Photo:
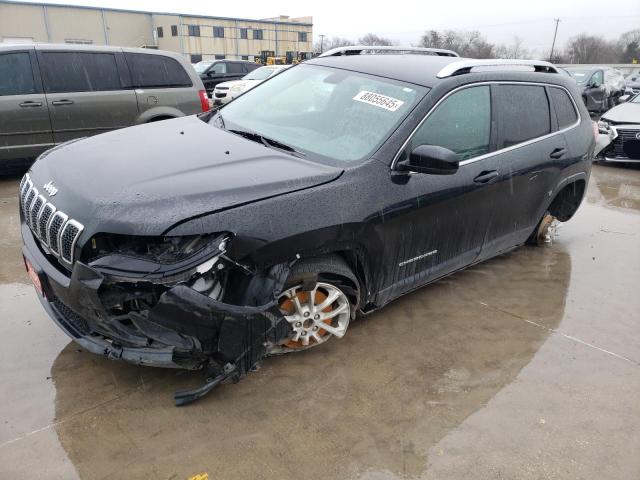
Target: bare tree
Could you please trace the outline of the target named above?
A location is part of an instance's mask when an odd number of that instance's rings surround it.
[[[517,36],[513,36],[513,43],[508,45],[500,45],[495,47],[494,53],[497,58],[514,59],[522,59],[529,58],[529,53],[527,49],[523,47],[524,42],[523,39]]]
[[[330,39],[325,38],[322,47],[322,51],[326,51],[338,47],[354,45],[353,41],[345,38],[339,37],[334,37]],[[321,52],[321,41],[316,41],[314,45],[314,52],[319,53]]]
[[[390,39],[383,37],[377,35],[372,33],[369,33],[358,39],[358,45],[375,46],[390,46],[394,44]]]
[[[567,55],[572,63],[581,63],[585,64],[596,63],[616,63],[620,57],[618,49],[614,42],[609,42],[602,37],[590,35],[584,33],[571,38],[567,45]]]
[[[636,29],[622,34],[618,42],[618,47],[621,52],[621,56],[619,61],[623,63],[640,62],[640,29]]]
[[[457,52],[460,56],[472,58],[494,58],[495,54],[494,50],[495,46],[487,41],[478,31],[460,32],[449,30],[442,32],[432,30],[426,32],[420,39],[419,45],[423,47],[449,49]]]

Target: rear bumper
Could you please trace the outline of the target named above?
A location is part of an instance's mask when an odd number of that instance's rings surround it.
[[[136,364],[168,368],[197,369],[207,366],[220,368],[231,363],[241,375],[255,367],[266,353],[268,345],[280,342],[289,336],[290,327],[280,312],[275,301],[259,307],[224,304],[214,300],[184,285],[174,286],[161,295],[158,303],[147,311],[135,313],[124,323],[114,317],[104,308],[100,296],[105,276],[89,266],[76,262],[70,275],[62,272],[42,252],[28,227],[22,223],[23,244],[22,253],[37,273],[44,293],[38,297],[46,312],[65,333],[86,350],[106,357]]]

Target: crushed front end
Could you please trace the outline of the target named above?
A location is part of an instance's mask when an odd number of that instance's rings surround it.
[[[44,197],[26,174],[20,188],[21,226],[25,263],[46,311],[69,336],[89,352],[142,365],[195,370],[206,368],[210,376],[208,383],[198,391],[177,393],[176,402],[182,404],[194,400],[225,379],[237,379],[256,367],[272,346],[280,344],[290,336],[292,329],[278,308],[276,294],[282,290],[289,271],[289,265],[279,265],[263,271],[251,266],[242,265],[227,256],[227,247],[234,237],[228,232],[184,237],[136,236],[86,232],[81,222],[71,218],[53,204],[55,199]]]

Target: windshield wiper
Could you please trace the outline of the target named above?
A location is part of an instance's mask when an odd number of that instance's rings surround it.
[[[228,129],[228,131],[236,134],[248,139],[262,144],[268,147],[277,149],[281,150],[301,156],[305,156],[305,153],[298,150],[291,146],[274,139],[269,138],[255,132],[248,131],[244,130],[232,129]]]

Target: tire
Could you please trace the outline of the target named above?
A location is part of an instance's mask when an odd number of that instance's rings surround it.
[[[336,254],[322,257],[311,258],[299,262],[293,266],[278,301],[280,308],[292,327],[292,336],[280,346],[279,353],[303,350],[322,344],[333,336],[343,337],[350,321],[355,315],[359,302],[359,282],[346,262]],[[314,308],[326,304],[324,308]],[[330,297],[335,299],[328,304]]]

